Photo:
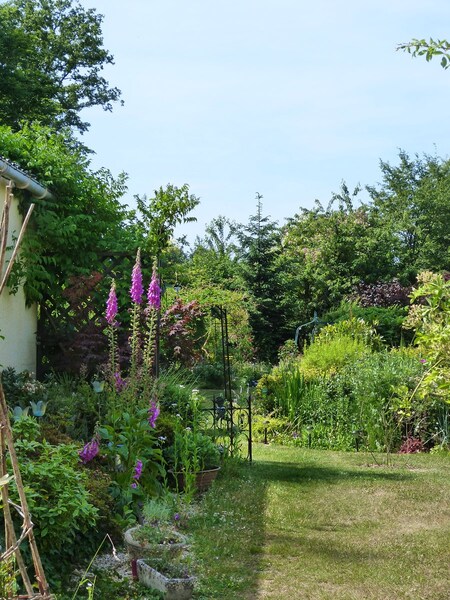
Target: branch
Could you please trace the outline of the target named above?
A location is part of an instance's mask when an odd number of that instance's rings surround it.
[[[407,43],[402,43],[397,46],[397,51],[399,50],[406,51],[414,57],[419,56],[425,56],[427,62],[431,61],[434,56],[441,56],[441,66],[445,69],[450,68],[450,43],[446,40],[435,40],[430,37],[429,41],[423,40],[414,39]]]

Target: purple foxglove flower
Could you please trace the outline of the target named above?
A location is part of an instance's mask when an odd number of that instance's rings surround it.
[[[143,465],[142,461],[141,460],[137,460],[136,462],[135,469],[133,477],[136,480],[140,479],[142,473]]]
[[[136,489],[138,486],[139,485],[135,482],[134,482],[132,483],[131,484],[131,488]]]
[[[85,464],[89,462],[98,454],[99,450],[99,442],[97,437],[93,437],[91,441],[85,444],[83,448],[79,453],[80,460]]]
[[[159,285],[157,271],[155,267],[153,270],[151,281],[149,286],[147,295],[148,299],[148,303],[150,307],[156,310],[159,310],[161,305],[161,289]]]
[[[140,305],[142,301],[142,297],[144,292],[142,274],[141,268],[140,249],[138,249],[135,264],[133,268],[132,275],[132,283],[130,291],[131,298],[134,303]]]
[[[115,388],[117,392],[121,392],[127,385],[127,381],[122,378],[119,372],[116,372],[114,375]]]
[[[157,405],[155,401],[152,401],[150,405],[149,412],[149,418],[148,418],[150,426],[155,429],[156,421],[160,413],[160,409],[158,405]]]
[[[113,280],[110,290],[109,295],[107,302],[106,309],[106,316],[107,322],[111,325],[115,325],[115,318],[118,312],[118,307],[115,281]]]

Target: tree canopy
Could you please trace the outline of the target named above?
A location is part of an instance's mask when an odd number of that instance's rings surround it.
[[[80,113],[85,107],[100,106],[108,111],[112,110],[112,104],[120,99],[120,89],[110,86],[101,73],[105,66],[113,63],[113,56],[104,48],[101,26],[103,18],[93,9],[84,9],[77,0],[9,0],[0,4],[0,122],[18,130],[22,121],[36,121],[59,130],[64,127],[70,127],[82,132],[88,129],[89,123],[82,120]]]

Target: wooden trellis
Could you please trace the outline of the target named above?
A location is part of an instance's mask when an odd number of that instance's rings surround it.
[[[26,593],[18,596],[10,592],[7,599],[52,600],[33,532],[33,523],[27,502],[14,443],[8,410],[0,377],[0,478],[7,477],[6,458],[8,454],[19,498],[18,504],[13,503],[9,496],[9,486],[6,482],[1,488],[2,507],[5,526],[5,548],[0,557],[0,561],[6,561],[14,556]],[[8,264],[5,269],[10,210],[13,197],[12,191],[14,183],[10,182],[6,187],[6,193],[0,225],[0,297],[6,285],[30,217],[35,204],[31,205],[25,218]],[[35,587],[33,584],[24,561],[20,548],[22,543],[28,543],[30,548],[34,571]],[[22,519],[21,534],[17,535],[13,523],[12,510],[16,510]]]

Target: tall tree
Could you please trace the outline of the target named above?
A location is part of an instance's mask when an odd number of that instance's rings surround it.
[[[159,256],[170,244],[177,225],[196,221],[196,217],[188,215],[199,204],[200,200],[194,194],[190,194],[188,183],[180,187],[168,184],[165,188],[161,187],[154,192],[153,198],[149,198],[145,195],[135,197],[137,204],[137,216],[135,220],[135,227],[139,234],[144,240],[145,249],[151,254]]]
[[[278,276],[276,268],[276,261],[281,251],[280,238],[280,231],[276,223],[271,221],[269,217],[262,214],[262,195],[257,194],[257,213],[251,216],[247,225],[240,228],[238,235],[240,246],[239,252],[240,258],[241,274],[253,300],[250,309],[250,324],[252,328],[257,353],[260,358],[266,360],[275,360],[277,353],[278,347],[286,338],[286,333],[283,326],[284,320],[279,307],[280,289]]]
[[[54,128],[71,127],[82,132],[88,130],[89,124],[81,119],[80,112],[85,108],[99,105],[110,112],[113,103],[120,99],[120,89],[110,86],[101,73],[105,65],[113,64],[113,57],[103,46],[101,26],[103,18],[93,9],[84,9],[77,0],[9,0],[0,5],[0,122],[19,130],[21,121],[37,121]]]
[[[417,273],[424,269],[433,270],[450,270],[450,161],[426,155],[422,158],[417,155],[412,158],[405,152],[401,150],[399,165],[394,165],[380,161],[382,176],[381,186],[368,187],[372,203],[372,212],[391,234],[391,247],[395,257],[396,275],[406,283],[414,281]]]
[[[205,227],[205,236],[196,238],[194,249],[191,255],[191,277],[199,282],[207,282],[223,286],[229,289],[236,289],[241,286],[237,274],[236,240],[237,224],[223,216],[219,215]]]

